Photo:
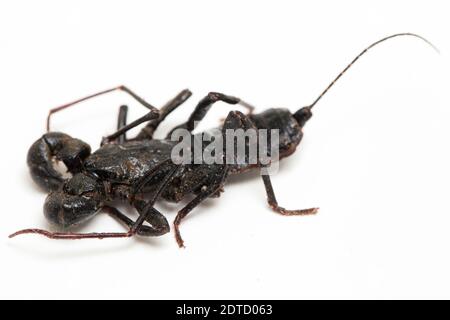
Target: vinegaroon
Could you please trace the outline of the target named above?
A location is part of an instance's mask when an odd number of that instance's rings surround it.
[[[137,235],[144,236],[159,236],[169,232],[170,228],[166,218],[153,206],[158,198],[177,202],[189,195],[194,195],[193,199],[178,212],[173,224],[177,243],[183,248],[183,242],[179,229],[180,222],[197,206],[207,198],[219,196],[222,191],[228,175],[241,173],[250,169],[262,169],[261,165],[242,164],[238,165],[226,164],[201,164],[175,165],[171,158],[171,150],[177,142],[170,139],[153,139],[153,134],[163,120],[192,95],[188,89],[182,91],[159,110],[147,102],[125,86],[119,86],[83,98],[50,110],[47,120],[47,132],[30,147],[27,161],[33,181],[49,192],[44,205],[44,213],[49,222],[64,229],[81,223],[101,211],[106,212],[127,226],[128,232],[84,233],[54,232],[38,229],[26,229],[13,233],[10,237],[31,233],[40,234],[52,239],[121,238]],[[311,105],[301,108],[292,114],[288,109],[273,108],[257,114],[252,113],[253,108],[239,98],[215,92],[211,92],[200,101],[186,122],[173,129],[182,128],[192,132],[197,122],[202,120],[214,103],[220,101],[233,105],[239,104],[250,110],[246,116],[238,111],[230,111],[221,128],[222,132],[228,129],[279,129],[279,158],[284,158],[294,153],[302,138],[304,125],[311,117],[313,108],[343,74],[363,55],[370,49],[378,44],[394,37],[409,36],[419,38],[435,48],[429,41],[418,35],[410,33],[399,33],[384,38],[373,43],[356,56],[316,99]],[[125,91],[149,110],[147,114],[127,125],[127,106],[120,106],[117,131],[103,139],[101,147],[92,154],[89,144],[59,132],[50,132],[50,118],[53,114],[85,100],[111,92],[116,90]],[[283,215],[306,215],[316,213],[318,209],[288,210],[278,205],[269,175],[265,174],[262,177],[265,187],[269,205],[275,211]],[[139,216],[135,222],[110,205],[116,199],[127,201],[138,211]],[[126,132],[144,122],[148,123],[134,139],[126,139]],[[54,167],[55,161],[63,162],[71,176],[67,178]],[[150,198],[143,196],[151,193]]]

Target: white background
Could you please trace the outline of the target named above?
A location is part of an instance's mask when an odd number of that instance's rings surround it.
[[[450,298],[449,215],[450,172],[449,167],[450,108],[448,95],[449,1],[229,1],[2,1],[0,5],[1,184],[0,255],[0,298],[352,298]],[[184,88],[192,89],[194,96],[166,121],[158,136],[182,121],[208,91],[218,91],[240,97],[256,105],[258,112],[270,107],[286,107],[294,110],[313,101],[322,90],[359,51],[375,40],[396,32],[416,32],[428,38],[442,50],[440,56],[419,39],[404,37],[386,42],[363,57],[320,102],[307,126],[300,150],[282,163],[273,181],[280,204],[288,208],[321,207],[317,217],[281,217],[268,209],[264,188],[257,173],[231,179],[222,198],[209,200],[193,212],[180,227],[187,247],[179,250],[171,233],[159,238],[73,241],[54,241],[31,235],[9,240],[6,235],[23,227],[48,227],[41,210],[46,195],[31,182],[25,162],[28,147],[44,133],[44,124],[48,109],[82,96],[124,83],[158,107]],[[83,139],[96,148],[102,136],[114,131],[119,104],[129,103],[131,120],[145,113],[145,109],[121,92],[87,102],[54,117],[53,128]],[[79,231],[122,231],[122,226],[101,214]],[[231,107],[219,103],[201,127],[215,126]],[[171,222],[180,206],[157,204]]]

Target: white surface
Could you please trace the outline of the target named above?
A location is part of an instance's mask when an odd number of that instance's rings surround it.
[[[449,1],[403,1],[349,2],[247,1],[161,1],[155,5],[145,1],[7,1],[0,3],[0,75],[2,123],[0,255],[0,298],[450,298],[449,216],[449,164],[450,110],[448,95]],[[399,38],[383,44],[362,58],[320,102],[306,128],[301,150],[284,162],[273,181],[281,205],[290,208],[321,207],[317,217],[283,217],[269,211],[263,186],[257,174],[231,180],[221,198],[209,200],[188,217],[181,227],[187,249],[179,250],[172,233],[159,238],[97,241],[53,241],[34,235],[8,240],[7,234],[25,227],[48,227],[41,210],[46,195],[37,189],[29,177],[25,161],[27,149],[43,132],[47,109],[108,87],[126,84],[158,107],[187,86],[195,95],[165,123],[163,130],[181,122],[208,91],[218,91],[238,96],[256,105],[257,111],[280,106],[294,110],[313,101],[335,75],[364,47],[381,37],[398,32],[415,32],[429,38],[443,51],[440,56],[417,38]],[[130,104],[130,120],[145,113],[145,109],[121,92],[90,101],[54,118],[54,127],[97,146],[101,136],[113,131],[119,104]],[[79,231],[119,231],[123,228],[106,216],[99,216]],[[201,128],[212,126],[231,109],[223,103],[212,111]],[[171,222],[178,206],[158,204]]]

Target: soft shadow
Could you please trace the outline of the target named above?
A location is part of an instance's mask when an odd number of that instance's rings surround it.
[[[17,251],[21,252],[26,255],[53,260],[62,260],[76,258],[95,256],[106,255],[123,251],[131,247],[133,239],[108,239],[112,241],[115,240],[119,241],[122,240],[122,243],[111,246],[99,247],[88,249],[84,247],[75,249],[71,246],[66,246],[63,250],[59,247],[54,247],[46,246],[43,248],[28,245],[25,243],[13,242],[12,238],[6,246],[13,248]],[[76,241],[74,240],[49,240],[47,241]],[[79,241],[100,241],[98,240],[92,239],[90,240],[76,240]]]
[[[165,247],[161,238],[159,237],[145,237],[137,236],[130,238],[104,239],[63,240],[42,239],[49,242],[45,246],[37,247],[34,244],[30,245],[30,241],[32,241],[32,237],[39,237],[39,235],[30,235],[22,235],[23,240],[9,239],[6,245],[24,254],[40,258],[59,260],[106,255],[113,253],[118,253],[132,248],[132,246],[139,245],[144,245],[149,248],[154,249],[160,249]],[[79,247],[72,245],[82,242],[84,243],[95,242],[95,246],[91,248],[84,246],[85,245]],[[62,242],[67,242],[62,248],[60,244]],[[55,242],[56,246],[52,246],[53,242]],[[163,236],[169,236],[167,234]]]
[[[16,238],[8,239],[6,245],[24,254],[38,258],[42,258],[59,260],[104,255],[108,255],[112,253],[117,253],[125,250],[129,250],[133,245],[144,245],[153,249],[158,248],[164,248],[163,243],[159,237],[145,237],[137,236],[130,238],[104,239],[62,240],[47,239],[40,235],[26,234],[28,235],[22,235]],[[70,232],[83,233],[88,229],[92,231],[95,218],[99,215],[108,215],[105,213],[97,213],[99,214],[80,225],[70,228]],[[33,237],[39,237],[48,242],[40,248],[34,244]],[[44,229],[54,232],[63,232],[69,230],[63,230],[56,228],[50,224],[46,223]],[[95,245],[91,248],[84,246],[73,245],[81,242],[95,242]],[[121,206],[126,214],[137,215],[133,209],[126,208],[126,206]],[[123,229],[116,232],[127,231],[127,228],[111,217],[110,219]],[[94,230],[98,232],[112,231],[110,230]],[[62,248],[60,244],[66,242],[66,245]],[[36,191],[43,191],[35,187]],[[35,182],[30,181],[32,185]],[[53,247],[52,243],[56,243]],[[99,246],[99,241],[102,244]]]

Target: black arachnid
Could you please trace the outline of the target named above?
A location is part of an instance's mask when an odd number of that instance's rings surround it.
[[[216,197],[222,192],[228,175],[240,173],[252,169],[262,169],[263,165],[246,163],[234,164],[175,164],[171,158],[171,152],[177,141],[170,140],[170,134],[164,139],[153,139],[153,133],[164,119],[191,96],[189,89],[182,91],[159,110],[124,86],[120,86],[103,91],[50,110],[47,121],[47,132],[30,147],[27,160],[31,175],[35,182],[49,193],[44,203],[44,213],[49,222],[61,228],[66,229],[85,221],[101,211],[106,212],[127,226],[128,232],[77,233],[69,232],[51,232],[39,229],[26,229],[13,233],[10,237],[30,233],[40,234],[52,239],[121,238],[137,235],[144,236],[159,236],[169,232],[170,228],[167,219],[153,206],[158,199],[177,202],[189,195],[194,195],[193,199],[178,212],[173,225],[178,246],[183,247],[183,241],[180,234],[179,225],[189,212],[207,198]],[[311,110],[334,84],[360,57],[377,44],[398,36],[412,36],[423,40],[432,46],[430,42],[418,35],[409,33],[399,33],[384,38],[372,44],[361,52],[329,85],[310,106],[303,107],[292,113],[288,109],[274,108],[255,114],[252,106],[238,98],[220,93],[211,92],[200,101],[186,122],[174,128],[171,132],[180,127],[192,133],[197,122],[201,121],[214,103],[220,101],[233,105],[240,104],[249,110],[247,114],[236,111],[230,111],[220,129],[223,133],[228,129],[279,129],[279,159],[293,154],[302,139],[304,125],[312,116]],[[127,124],[127,106],[120,106],[117,131],[103,139],[101,147],[92,153],[89,145],[82,141],[60,132],[50,132],[49,127],[51,115],[75,104],[115,90],[120,90],[129,94],[149,110],[148,114],[132,122]],[[273,210],[283,215],[305,215],[317,213],[317,208],[297,210],[288,210],[278,205],[269,175],[263,173],[262,177],[267,194],[268,203]],[[112,206],[112,201],[118,199],[126,201],[138,211],[139,216],[135,222]],[[127,139],[125,132],[145,122],[145,126],[135,138]],[[61,161],[67,168],[69,178],[55,168],[55,161]]]

